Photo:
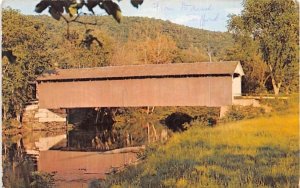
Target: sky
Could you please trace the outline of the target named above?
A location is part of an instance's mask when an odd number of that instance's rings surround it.
[[[121,8],[123,16],[138,16],[154,18],[171,21],[171,22],[187,26],[214,31],[227,31],[227,23],[229,14],[240,14],[242,8],[242,0],[144,0],[144,3],[137,9],[132,6],[131,5],[129,0],[124,0],[118,3]],[[2,8],[9,7],[20,10],[24,14],[30,14],[37,15],[34,11],[35,5],[41,0],[2,0]],[[106,13],[98,7],[95,7],[94,10],[96,14],[101,15],[105,15]],[[82,9],[82,13],[83,12],[89,13],[86,9]],[[46,14],[49,12],[46,10],[41,14]]]

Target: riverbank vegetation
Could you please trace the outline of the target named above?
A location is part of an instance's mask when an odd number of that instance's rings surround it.
[[[102,185],[105,187],[169,187],[297,187],[298,183],[299,161],[299,150],[298,146],[299,140],[298,98],[296,97],[289,101],[285,101],[287,108],[272,112],[261,117],[220,124],[214,127],[204,126],[196,122],[190,129],[182,133],[175,133],[166,145],[151,145],[144,154],[146,159],[139,165],[130,167],[126,170],[115,175],[110,176]],[[281,105],[282,101],[266,101],[272,103],[274,107]]]

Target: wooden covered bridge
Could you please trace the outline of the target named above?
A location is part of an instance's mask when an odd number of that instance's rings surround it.
[[[46,73],[37,78],[37,97],[39,101],[39,108],[50,109],[92,108],[99,107],[130,107],[153,106],[201,106],[216,107],[232,105],[234,96],[241,95],[241,78],[244,74],[243,70],[239,62],[203,62],[199,63],[161,64],[114,66],[95,68],[69,69],[60,69],[50,73]]]

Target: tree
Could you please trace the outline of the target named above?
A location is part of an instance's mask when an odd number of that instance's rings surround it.
[[[233,33],[236,36],[248,38],[250,37],[252,41],[258,42],[258,50],[260,51],[262,58],[268,69],[274,93],[278,95],[282,86],[284,85],[291,84],[286,82],[288,73],[295,73],[298,67],[298,53],[299,49],[298,45],[299,41],[298,32],[299,34],[298,19],[299,14],[298,11],[298,5],[297,1],[291,0],[266,0],[262,1],[250,0],[246,0],[244,3],[244,9],[240,15],[232,15],[229,24],[229,31]],[[295,74],[289,75],[295,78]]]
[[[156,34],[158,35],[153,39],[148,38],[144,41],[140,41],[138,48],[139,53],[141,62],[145,64],[150,64],[148,63],[157,64],[172,63],[177,55],[177,50],[178,50],[175,42],[169,37],[165,35],[160,34]]]
[[[77,30],[71,30],[67,38],[63,35],[62,37],[58,39],[56,48],[52,49],[51,57],[51,61],[56,67],[64,69],[73,68],[84,68],[95,67],[108,66],[112,55],[112,47],[114,43],[115,43],[113,39],[100,30],[90,30],[89,28],[88,34],[88,38],[95,38],[91,42],[87,42],[87,37],[84,35],[80,35]]]
[[[236,35],[234,38],[236,42],[231,48],[226,49],[225,55],[223,60],[231,61],[240,60],[242,66],[245,73],[243,80],[242,89],[244,93],[259,93],[267,91],[265,87],[269,77],[267,66],[262,59],[261,53],[258,49],[259,45],[257,41],[253,41],[251,37],[244,37],[246,36],[241,37]]]
[[[49,55],[50,54],[45,45],[48,39],[45,26],[41,23],[35,22],[19,13],[18,11],[10,9],[4,9],[2,13],[3,28],[2,29],[3,38],[2,43],[2,51],[11,51],[11,52],[15,58],[15,62],[9,61],[9,58],[3,57],[2,60],[2,71],[3,79],[2,88],[3,104],[2,108],[4,120],[14,117],[20,117],[24,105],[32,96],[30,85],[35,79],[37,77],[41,70],[50,68],[51,66]]]
[[[179,55],[178,57],[182,63],[191,63],[198,62],[209,61],[209,58],[206,53],[203,49],[200,49],[196,47],[192,47],[192,46],[187,49],[183,49],[179,51]]]
[[[132,40],[128,40],[125,44],[123,44],[120,42],[118,42],[115,46],[112,56],[111,60],[110,65],[126,65],[137,64],[141,63],[138,60],[137,48],[138,44],[137,42],[133,42]]]

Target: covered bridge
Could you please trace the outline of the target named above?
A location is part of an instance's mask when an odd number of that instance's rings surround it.
[[[68,69],[59,69],[52,73],[46,73],[37,78],[37,97],[39,100],[39,108],[53,109],[66,108],[114,107],[129,107],[152,106],[202,106],[217,107],[221,106],[232,105],[233,97],[241,94],[241,77],[244,73],[239,62],[203,62],[199,63],[155,64],[117,66],[102,67],[96,68]]]

